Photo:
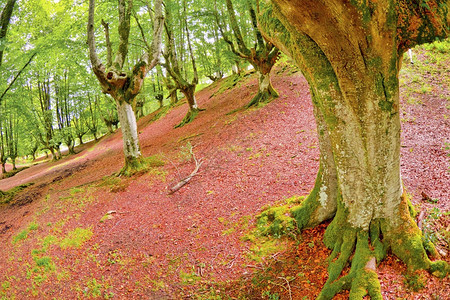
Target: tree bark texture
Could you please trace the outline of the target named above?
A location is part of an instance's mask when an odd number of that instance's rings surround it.
[[[125,158],[125,160],[127,163],[137,159],[141,156],[137,131],[137,128],[135,115],[131,105],[125,101],[122,101],[118,108],[118,114],[122,132],[124,142],[123,147]]]
[[[335,215],[325,234],[325,244],[333,250],[332,258],[337,257],[330,265],[329,278],[319,298],[330,299],[342,289],[350,289],[351,298],[361,299],[367,293],[374,299],[381,299],[380,287],[374,272],[366,267],[374,256],[379,262],[389,248],[412,269],[422,268],[442,275],[448,273],[448,265],[443,262],[431,262],[428,258],[418,229],[410,215],[401,180],[400,169],[400,131],[398,74],[401,67],[402,56],[409,46],[447,35],[448,21],[446,4],[442,1],[427,1],[428,8],[421,6],[422,1],[415,1],[273,0],[261,2],[259,16],[260,25],[266,37],[285,53],[293,58],[309,82],[320,143],[320,168],[314,189],[302,205],[293,211],[300,229],[309,226],[313,226]],[[340,276],[342,270],[354,251],[351,274]],[[364,283],[360,279],[365,276],[372,279]]]

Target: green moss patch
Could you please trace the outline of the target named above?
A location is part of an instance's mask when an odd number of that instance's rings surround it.
[[[2,191],[0,191],[0,205],[3,204],[7,204],[11,202],[18,193],[19,193],[26,188],[34,184],[35,183],[26,183],[28,184],[23,184],[15,187],[9,190],[4,192]]]
[[[91,228],[77,228],[68,233],[65,238],[63,238],[59,244],[62,249],[73,248],[79,248],[87,241],[92,237],[93,233]]]

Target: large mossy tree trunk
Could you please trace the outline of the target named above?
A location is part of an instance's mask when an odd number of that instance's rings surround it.
[[[424,269],[439,276],[446,276],[449,266],[443,261],[430,262],[425,249],[435,255],[432,245],[424,244],[421,233],[410,214],[409,204],[401,182],[400,159],[399,72],[404,51],[413,45],[446,36],[447,16],[447,7],[443,1],[427,1],[428,8],[422,7],[419,1],[376,1],[300,1],[274,0],[262,1],[259,17],[261,27],[269,39],[284,52],[293,58],[309,82],[320,143],[320,167],[314,188],[303,204],[292,211],[300,229],[318,224],[335,216],[325,232],[324,243],[333,251],[330,258],[329,277],[318,299],[332,299],[334,295],[344,289],[350,290],[350,299],[361,299],[367,294],[373,299],[382,299],[379,282],[375,271],[377,263],[381,261],[389,250],[406,263],[410,270]],[[351,269],[347,276],[341,273],[350,259]]]
[[[193,121],[197,115],[200,111],[205,110],[199,108],[196,100],[195,93],[196,85],[194,84],[187,84],[180,89],[183,94],[185,95],[189,108],[188,112],[180,123],[175,126],[175,128],[178,128],[183,126]]]

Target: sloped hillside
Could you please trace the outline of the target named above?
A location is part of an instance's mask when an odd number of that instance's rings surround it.
[[[297,195],[305,195],[312,188],[318,167],[319,150],[308,87],[301,73],[290,67],[278,66],[274,73],[273,82],[281,96],[263,107],[247,110],[241,109],[257,91],[257,80],[255,74],[248,74],[239,80],[223,79],[196,94],[199,106],[206,109],[191,123],[181,128],[173,129],[186,114],[186,105],[178,105],[154,122],[156,112],[138,121],[142,153],[153,162],[154,167],[130,178],[114,177],[123,164],[121,131],[78,149],[79,153],[56,162],[41,163],[0,182],[0,190],[5,191],[26,183],[35,183],[21,190],[11,202],[0,206],[0,296],[20,299],[31,298],[80,298],[211,299],[213,294],[241,298],[244,292],[252,299],[276,299],[274,294],[289,300],[289,296],[312,297],[318,293],[326,277],[326,251],[320,241],[324,226],[307,233],[286,252],[279,251],[264,260],[256,262],[249,259],[255,252],[252,244],[240,238],[252,226],[255,216],[263,206]],[[450,186],[449,163],[445,143],[450,135],[448,91],[434,76],[425,77],[432,89],[425,93],[411,91],[408,98],[404,97],[402,157],[404,184],[422,210],[449,211]],[[392,257],[379,268],[386,300],[418,294],[404,287],[401,264]],[[271,263],[281,262],[278,275],[255,281],[253,286],[246,281]],[[428,289],[422,292],[425,296],[444,291],[449,292],[449,279],[441,281],[423,274],[428,281]],[[194,170],[196,161],[201,164],[199,171],[188,184],[171,195],[168,190]],[[409,67],[410,73],[403,74],[406,88],[416,66]],[[292,274],[284,273],[289,260]],[[420,103],[410,102],[411,95],[420,99]],[[430,197],[431,201],[422,200],[422,192]],[[450,225],[447,217],[442,224]]]

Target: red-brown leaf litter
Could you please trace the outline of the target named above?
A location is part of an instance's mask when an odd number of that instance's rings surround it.
[[[22,191],[13,202],[0,208],[0,297],[22,299],[112,298],[117,299],[211,299],[213,293],[221,294],[223,299],[241,299],[247,289],[247,299],[302,299],[315,299],[327,277],[327,258],[330,252],[323,244],[322,239],[326,224],[304,231],[300,240],[290,241],[288,250],[269,255],[262,264],[250,261],[247,255],[252,244],[241,238],[263,206],[296,195],[306,195],[312,189],[318,167],[319,150],[308,85],[300,72],[278,67],[273,73],[273,83],[281,97],[258,109],[236,110],[248,103],[257,90],[256,75],[250,74],[233,88],[219,93],[223,79],[196,94],[200,108],[205,108],[190,125],[174,129],[186,114],[187,104],[175,107],[157,121],[151,121],[155,113],[138,120],[141,149],[144,156],[155,156],[166,164],[128,178],[113,176],[123,165],[121,131],[77,148],[78,153],[55,162],[45,161],[0,181],[0,190],[4,191],[27,182],[35,183]],[[441,213],[449,212],[450,180],[448,151],[444,142],[450,142],[450,112],[447,108],[449,95],[448,87],[436,87],[436,93],[421,95],[421,104],[409,104],[402,98],[402,168],[403,182],[414,203],[427,212],[437,207]],[[404,283],[406,267],[393,256],[389,256],[378,268],[384,299],[448,299],[450,292],[449,278],[439,279],[426,273],[420,275],[426,286],[416,293]],[[196,159],[202,162],[199,171],[187,185],[169,196],[168,189],[190,174],[196,166],[189,152],[191,147]],[[81,235],[79,244],[70,245],[77,232]],[[448,214],[439,225],[449,227]],[[336,299],[348,299],[348,293],[340,293]],[[438,202],[423,200],[422,192]]]

